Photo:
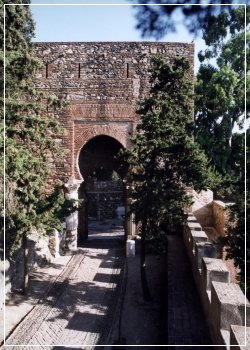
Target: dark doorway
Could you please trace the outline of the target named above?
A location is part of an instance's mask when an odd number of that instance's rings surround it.
[[[100,240],[118,238],[124,237],[124,219],[126,203],[126,191],[124,183],[124,179],[127,171],[127,164],[122,163],[119,153],[123,147],[119,142],[112,137],[101,135],[90,140],[82,149],[79,156],[79,167],[84,180],[79,190],[79,198],[84,199],[79,212],[78,243],[81,245],[88,240],[98,239]]]

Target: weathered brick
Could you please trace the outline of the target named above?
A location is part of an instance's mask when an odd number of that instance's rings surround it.
[[[65,158],[68,166],[57,166],[58,175],[62,175],[66,178],[73,175],[77,178],[81,177],[78,164],[79,155],[83,146],[94,137],[100,135],[109,136],[120,142],[123,147],[130,147],[130,138],[134,133],[138,118],[136,111],[138,107],[138,102],[148,96],[150,86],[148,69],[150,64],[150,56],[160,54],[170,60],[176,57],[187,57],[193,66],[194,44],[180,43],[125,42],[76,42],[74,43],[39,43],[35,44],[36,55],[45,63],[40,72],[35,79],[35,84],[38,89],[45,90],[51,95],[63,96],[69,103],[65,111],[60,111],[59,118],[61,123],[69,133],[63,136],[63,146],[71,155]]]

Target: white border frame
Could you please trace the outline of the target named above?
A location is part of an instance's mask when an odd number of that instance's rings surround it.
[[[4,119],[3,117],[4,125],[4,157],[3,155],[4,163],[4,201],[3,205],[4,213],[4,234],[6,225],[5,216],[6,207],[5,203],[6,195],[6,168],[5,164],[6,158],[6,142],[5,137],[6,133],[5,122],[6,121],[5,116],[5,99],[6,99],[5,95],[6,91],[5,86],[5,70],[6,66],[5,57],[6,52],[5,41],[5,27],[6,23],[5,19],[6,9],[5,11],[6,6],[95,6],[146,6],[185,6],[186,4],[107,4],[48,4],[8,4],[4,4],[4,70]],[[246,9],[247,5],[240,3],[236,3],[232,4],[188,4],[194,6],[244,6],[245,10],[245,66],[244,64],[245,71],[245,116],[244,120],[245,128],[245,263],[246,261],[246,204],[247,191],[246,180],[246,137],[247,123],[246,116],[247,112],[246,105],[246,97],[247,72],[246,49],[246,42],[247,44],[246,35],[247,20],[246,13]],[[40,346],[49,347],[53,347],[57,346],[66,347],[74,347],[78,348],[84,346],[84,347],[101,346],[122,346],[120,345],[69,345],[62,344],[42,345],[18,345],[12,344],[10,345],[6,344],[6,333],[5,318],[6,314],[5,305],[5,297],[6,293],[5,286],[6,277],[5,270],[5,263],[6,259],[5,248],[5,233],[4,236],[4,306],[3,310],[4,320],[4,346],[8,347],[12,346],[21,347],[42,347]],[[210,345],[177,345],[135,345],[139,347],[144,346],[152,346],[156,347],[163,346],[171,346],[176,347],[180,346],[185,347],[197,347],[212,346]],[[245,344],[240,344],[237,346],[246,346],[247,344],[246,319],[247,315],[246,310],[246,302],[247,300],[245,291]],[[225,345],[215,345],[218,347],[225,347]],[[246,280],[246,264],[245,266],[245,282]],[[226,345],[230,347],[235,345]],[[134,345],[125,345],[128,346],[136,346]]]

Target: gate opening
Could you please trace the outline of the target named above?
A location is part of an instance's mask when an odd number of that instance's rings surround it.
[[[125,223],[126,191],[124,180],[127,170],[127,164],[122,163],[119,157],[119,153],[123,146],[116,140],[111,137],[102,135],[92,138],[82,149],[79,156],[79,167],[84,180],[79,190],[79,198],[84,199],[79,212],[78,243],[80,245],[87,241],[94,240],[99,240],[124,239],[125,235],[125,231],[124,227]]]

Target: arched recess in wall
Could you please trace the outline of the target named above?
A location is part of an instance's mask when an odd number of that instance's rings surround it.
[[[119,153],[124,147],[120,142],[111,136],[103,135],[99,135],[92,138],[82,146],[78,159],[78,166],[81,176],[84,180],[79,190],[79,198],[83,198],[84,202],[79,212],[78,243],[86,241],[88,237],[88,218],[93,218],[98,221],[115,218],[115,209],[119,206],[125,206],[126,196],[126,189],[123,181],[127,173],[128,165],[119,158]]]
[[[127,126],[122,128],[118,126],[110,125],[104,125],[100,124],[100,125],[91,126],[87,125],[80,125],[76,128],[75,132],[74,141],[74,147],[75,169],[75,177],[77,178],[79,177],[84,179],[81,172],[79,165],[79,161],[82,150],[88,143],[90,141],[96,137],[102,136],[106,136],[111,138],[117,141],[122,147],[127,148],[128,146],[128,133]]]

